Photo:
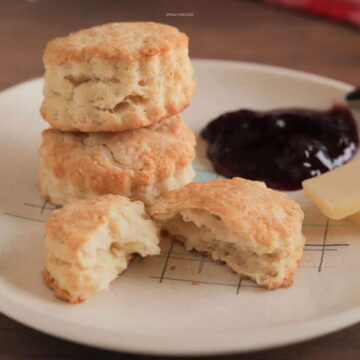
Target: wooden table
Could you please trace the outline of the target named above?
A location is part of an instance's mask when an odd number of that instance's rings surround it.
[[[348,25],[340,25],[326,20],[267,6],[258,1],[214,0],[168,1],[102,1],[98,0],[76,1],[33,0],[21,1],[1,0],[0,5],[0,66],[1,70],[0,89],[40,75],[43,71],[41,59],[43,49],[48,39],[79,29],[106,22],[126,20],[151,20],[174,24],[191,36],[191,57],[232,59],[277,65],[316,73],[354,84],[360,84],[360,31]],[[106,352],[65,342],[34,331],[11,320],[4,315],[0,315],[0,359],[66,359],[129,358],[130,355]],[[343,359],[360,359],[360,324],[345,330],[313,341],[274,350],[237,356],[243,359]],[[184,17],[180,16],[172,17],[166,13],[193,12],[193,16]]]

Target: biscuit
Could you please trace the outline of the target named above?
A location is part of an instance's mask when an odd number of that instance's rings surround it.
[[[270,289],[291,285],[293,274],[303,254],[304,240],[302,229],[303,213],[299,205],[283,194],[267,188],[265,183],[237,178],[229,180],[216,180],[200,183],[191,183],[179,189],[168,193],[159,198],[151,207],[151,214],[154,220],[159,222],[164,230],[182,242],[187,250],[195,250],[206,253],[215,260],[224,262],[235,272],[243,277],[251,279],[260,285]]]
[[[53,129],[45,130],[42,135],[43,141],[40,150],[40,158],[39,183],[42,196],[48,199],[55,204],[60,205],[92,195],[100,195],[109,193],[123,195],[135,200],[140,200],[148,204],[163,193],[177,188],[189,182],[194,178],[195,174],[191,163],[195,156],[195,136],[180,116],[174,116],[145,128],[114,133],[68,133]]]
[[[160,254],[158,228],[147,216],[144,210],[144,205],[139,201],[132,202],[127,198],[117,195],[104,195],[74,202],[54,211],[46,224],[46,257],[43,278],[45,282],[53,291],[56,297],[71,303],[78,303],[84,301],[91,295],[109,288],[109,284],[126,269],[129,261],[134,254],[139,254],[143,257]]]
[[[124,23],[112,23],[94,27],[51,40],[46,47],[43,59],[45,66],[44,100],[41,107],[41,113],[44,119],[55,128],[65,131],[97,132],[102,131],[120,131],[148,126],[166,117],[179,113],[190,104],[195,88],[193,77],[193,71],[188,54],[188,37],[174,27],[152,22],[126,22]]]

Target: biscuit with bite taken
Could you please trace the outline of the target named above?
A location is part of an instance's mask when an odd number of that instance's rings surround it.
[[[217,261],[223,262],[236,273],[243,277],[251,279],[263,287],[270,289],[291,285],[293,281],[293,275],[303,254],[304,238],[302,231],[302,223],[304,215],[299,205],[282,193],[268,189],[264,183],[237,178],[229,180],[215,180],[199,183],[190,183],[179,189],[170,192],[160,197],[151,207],[151,214],[164,230],[184,244],[187,251],[196,250],[205,254]]]
[[[128,198],[117,195],[104,195],[90,198],[71,203],[53,212],[46,225],[46,257],[43,278],[45,282],[53,291],[55,296],[62,300],[72,303],[79,303],[85,301],[89,296],[109,288],[110,283],[115,279],[126,269],[130,260],[135,254],[139,254],[143,257],[160,254],[158,231],[156,224],[146,215],[143,204],[139,201],[131,202]]]

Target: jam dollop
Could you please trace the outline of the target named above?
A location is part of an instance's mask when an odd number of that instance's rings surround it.
[[[303,180],[322,174],[349,161],[356,153],[359,143],[357,127],[351,112],[346,106],[337,105],[326,111],[320,111],[304,109],[279,109],[271,111],[254,111],[245,109],[233,112],[226,113],[211,121],[203,130],[201,134],[204,139],[208,141],[207,155],[217,173],[226,177],[233,177],[238,176],[253,180],[259,180],[265,182],[269,187],[280,190],[295,190],[300,189]]]

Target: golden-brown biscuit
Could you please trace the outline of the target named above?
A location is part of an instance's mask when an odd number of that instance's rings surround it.
[[[159,254],[160,250],[158,246],[159,240],[157,227],[147,216],[144,210],[144,205],[139,201],[132,202],[127,198],[117,195],[104,195],[74,202],[54,211],[46,224],[46,258],[43,279],[58,298],[73,303],[78,303],[83,301],[91,295],[108,288],[110,283],[127,268],[128,262],[135,253],[145,256]]]
[[[120,131],[148,126],[165,117],[179,113],[189,105],[195,88],[193,77],[193,70],[188,55],[188,37],[173,26],[150,22],[125,22],[107,24],[83,30],[52,40],[47,44],[44,55],[45,73],[44,99],[41,109],[42,116],[55,128],[65,131],[97,132],[102,131]]]
[[[43,141],[40,150],[41,163],[39,173],[39,183],[42,196],[48,199],[53,203],[60,205],[95,194],[98,195],[110,193],[123,195],[135,200],[141,200],[148,204],[161,194],[179,187],[191,181],[195,175],[191,162],[195,156],[195,136],[180,116],[174,116],[145,128],[114,133],[70,133],[52,129],[45,130],[42,135]]]
[[[304,238],[302,234],[303,213],[299,205],[283,194],[267,188],[265,183],[237,178],[229,180],[216,180],[200,183],[191,183],[181,188],[168,193],[159,198],[151,208],[151,215],[167,232],[183,242],[187,250],[193,249],[206,253],[215,260],[224,262],[234,271],[240,275],[253,280],[265,287],[271,289],[292,284],[292,277],[303,254]]]

